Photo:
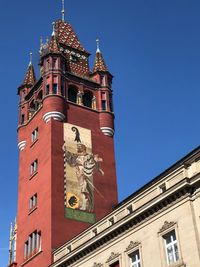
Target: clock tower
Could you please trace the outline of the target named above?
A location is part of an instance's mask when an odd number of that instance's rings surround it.
[[[117,193],[113,135],[114,135],[114,117],[112,101],[112,76],[107,68],[100,50],[98,39],[94,66],[91,71],[89,67],[89,54],[81,44],[71,25],[64,21],[64,15],[62,20],[56,21],[53,25],[53,31],[50,41],[40,44],[40,76],[37,80],[31,60],[30,62],[23,83],[18,89],[19,101],[19,110],[18,141],[19,153],[18,206],[17,223],[17,234],[15,239],[16,251],[14,259],[10,261],[10,266],[32,266],[48,267],[52,261],[52,251],[74,237],[112,211],[112,207],[117,204]]]

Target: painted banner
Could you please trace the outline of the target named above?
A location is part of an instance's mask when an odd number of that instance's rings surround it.
[[[65,122],[64,127],[64,143],[63,147],[64,155],[65,183],[65,217],[72,219],[91,223],[95,223],[94,204],[94,190],[96,190],[93,181],[93,176],[95,172],[99,172],[101,175],[105,175],[101,168],[100,164],[103,160],[97,155],[93,155],[92,151],[91,130],[80,127]]]

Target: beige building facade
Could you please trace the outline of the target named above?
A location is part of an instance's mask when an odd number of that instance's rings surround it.
[[[194,267],[200,267],[200,147],[198,147],[171,167],[120,203],[114,208],[113,212],[53,252],[54,263],[50,267],[63,267],[67,266],[78,267],[106,267],[110,266],[115,267],[119,266],[124,267]]]

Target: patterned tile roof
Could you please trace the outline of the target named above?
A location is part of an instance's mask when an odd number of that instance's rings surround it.
[[[100,71],[107,71],[107,68],[104,60],[103,57],[102,53],[99,51],[97,51],[96,54],[95,58],[95,62],[93,70],[93,72]]]
[[[49,52],[55,53],[59,53],[59,45],[56,37],[55,36],[54,34],[51,38],[50,42],[49,43],[49,47],[48,48]]]
[[[80,42],[78,38],[71,25],[68,23],[61,20],[59,20],[55,22],[55,35],[57,36],[58,40],[58,42],[70,47],[71,47],[80,51],[86,52],[86,51]]]
[[[33,86],[35,84],[36,80],[36,78],[33,65],[31,64],[33,63],[30,63],[27,70],[24,80],[22,84],[22,86],[25,85]]]

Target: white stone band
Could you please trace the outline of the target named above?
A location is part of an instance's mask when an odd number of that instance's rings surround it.
[[[65,115],[63,113],[56,111],[50,111],[52,112],[47,112],[47,113],[43,115],[43,118],[46,124],[52,117],[54,120],[63,121],[65,119]]]
[[[114,129],[113,129],[109,127],[102,127],[100,128],[104,135],[111,136],[115,135],[114,134]]]
[[[26,142],[27,141],[22,141],[18,143],[18,147],[21,152],[24,148],[25,148]]]

